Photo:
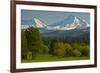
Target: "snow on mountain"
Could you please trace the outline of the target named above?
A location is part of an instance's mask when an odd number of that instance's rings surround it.
[[[32,27],[40,28],[50,30],[67,30],[80,29],[84,29],[89,27],[89,24],[83,19],[82,18],[71,15],[70,14],[67,18],[61,21],[51,25],[47,25],[40,20],[36,18],[34,18],[33,22],[35,22],[35,23]],[[29,28],[29,25],[22,25],[22,29],[26,29]]]
[[[35,27],[39,28],[43,28],[47,25],[43,23],[43,22],[36,18],[34,18],[35,23]]]
[[[78,17],[77,18],[79,21],[79,26],[78,24],[77,28],[83,29],[91,26],[83,19]]]
[[[56,23],[56,26],[60,26],[60,28],[58,29],[62,30],[66,30],[79,29],[83,29],[89,27],[89,24],[84,20],[78,17],[70,15],[69,17],[60,22]]]
[[[24,25],[23,24],[21,25],[21,29],[26,29],[30,27],[43,28],[46,27],[46,24],[43,23],[43,22],[36,18],[34,18],[33,22],[34,22],[33,25],[31,24],[29,25],[28,23],[26,26],[25,23],[24,23]],[[24,22],[25,22],[25,21]]]

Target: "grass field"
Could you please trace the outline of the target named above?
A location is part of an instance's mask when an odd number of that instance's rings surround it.
[[[39,57],[38,57],[32,60],[23,60],[20,62],[25,63],[38,62],[45,62],[58,61],[67,61],[80,60],[89,60],[91,58],[87,57],[61,57],[63,58],[54,56],[50,56],[48,57],[41,57],[43,58]]]

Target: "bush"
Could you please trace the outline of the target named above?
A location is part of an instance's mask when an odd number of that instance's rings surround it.
[[[71,46],[75,49],[76,49],[81,52],[81,56],[89,56],[90,52],[90,50],[89,46],[88,46],[84,44],[74,44]]]
[[[42,53],[44,54],[48,54],[49,50],[47,46],[46,47],[44,44]]]
[[[66,43],[65,45],[66,51],[66,56],[72,56],[73,49],[72,49],[71,45]]]
[[[55,43],[53,47],[54,51],[53,49],[52,53],[53,51],[53,55],[60,57],[61,57],[65,56],[66,52],[65,44],[61,42],[57,42],[59,43]]]
[[[83,48],[84,47],[80,44],[72,44],[73,49],[76,49],[81,52]]]
[[[74,52],[72,53],[74,57],[78,57],[81,56],[81,52],[76,49],[72,51]]]
[[[49,50],[47,46],[43,44],[38,44],[38,48],[37,46],[38,49],[38,53],[43,54],[47,54]]]
[[[27,55],[27,59],[30,60],[32,59],[32,52],[28,52]]]
[[[82,56],[90,56],[90,50],[89,46],[83,46],[83,48],[81,52],[82,52]]]

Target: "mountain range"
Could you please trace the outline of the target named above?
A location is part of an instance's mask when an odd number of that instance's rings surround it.
[[[89,27],[89,25],[85,20],[80,18],[81,17],[72,16],[74,15],[69,15],[68,17],[63,20],[53,24],[49,25],[48,25],[44,23],[40,20],[36,18],[33,19],[34,24],[32,25],[22,25],[22,29],[25,29],[29,27],[27,26],[33,26],[39,28],[43,28],[49,30],[66,30],[79,29],[83,29]]]
[[[21,29],[23,30],[24,28],[24,30],[30,27],[34,27],[39,28],[40,33],[45,36],[56,36],[54,35],[58,36],[62,35],[66,36],[67,34],[67,36],[70,35],[74,36],[77,35],[81,35],[87,33],[85,34],[89,33],[90,27],[91,26],[87,23],[89,22],[87,22],[83,19],[79,17],[71,15],[68,16],[68,17],[63,20],[60,21],[53,24],[49,24],[51,25],[43,23],[42,21],[36,18],[33,19],[34,24],[32,25],[21,25]]]

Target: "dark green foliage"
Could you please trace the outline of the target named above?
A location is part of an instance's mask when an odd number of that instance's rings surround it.
[[[25,32],[22,32],[21,35],[21,53],[22,51],[21,55],[22,59],[26,59],[27,57],[28,48],[26,36]]]
[[[43,36],[45,37],[42,36],[44,43],[48,44],[47,45],[51,43],[49,42],[53,40],[51,39],[56,39],[56,38],[60,40],[58,41],[63,41],[64,43],[75,44],[75,43],[78,44],[83,43],[87,45],[91,44],[90,43],[90,37],[87,35],[81,35],[83,36],[75,37],[70,37],[66,36],[65,38],[65,36],[61,37],[47,37]]]
[[[54,49],[55,43],[59,43],[59,39],[55,38],[53,39],[51,39],[50,45],[50,49],[49,53],[53,55],[54,55]]]
[[[47,46],[43,44],[41,37],[41,36],[38,29],[36,28],[31,27],[29,28],[25,31],[28,43],[29,52],[30,50],[32,53],[33,58],[35,58],[37,54],[46,53],[48,53],[48,47]]]
[[[28,46],[30,50],[32,49],[33,45],[39,44],[42,43],[42,42],[39,31],[37,28],[29,27],[31,28],[29,28],[25,31],[27,40],[28,42]]]

